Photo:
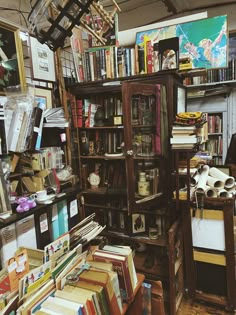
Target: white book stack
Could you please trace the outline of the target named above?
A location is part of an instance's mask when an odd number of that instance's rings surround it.
[[[43,127],[57,127],[64,128],[69,126],[69,122],[68,121],[65,117],[64,109],[61,107],[56,107],[58,108],[54,108],[46,109],[44,112],[44,121]]]
[[[186,126],[174,125],[172,129],[172,136],[170,139],[170,143],[173,149],[191,149],[197,144],[201,143],[201,136],[197,136],[197,130],[196,126]]]

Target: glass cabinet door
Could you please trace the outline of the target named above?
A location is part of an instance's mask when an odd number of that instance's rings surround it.
[[[154,202],[158,199],[163,197],[163,180],[164,170],[163,157],[168,149],[168,125],[165,86],[158,84],[141,84],[125,82],[122,87],[124,120],[125,140],[125,149],[127,172],[129,180],[128,183],[128,207],[129,213],[135,212],[140,207],[144,208]]]

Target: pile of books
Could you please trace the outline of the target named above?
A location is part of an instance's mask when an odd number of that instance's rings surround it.
[[[65,128],[69,126],[69,122],[68,121],[65,117],[65,115],[63,107],[56,107],[58,108],[54,108],[46,109],[44,112],[44,120],[43,127],[56,127]]]
[[[193,149],[196,144],[200,144],[202,137],[197,134],[198,130],[195,125],[185,125],[187,126],[181,125],[173,125],[172,130],[172,138],[171,136],[170,141],[173,150],[174,149]]]
[[[123,311],[123,302],[127,302],[131,300],[134,294],[134,290],[137,284],[137,277],[133,262],[132,250],[127,246],[106,246],[101,250],[96,249],[90,254],[86,251],[81,253],[81,248],[76,248],[66,254],[54,268],[50,267],[52,261],[50,260],[39,267],[26,274],[21,281],[21,285],[20,290],[17,314],[25,315],[28,314],[61,314],[73,315],[77,314],[86,315],[121,315]],[[42,274],[41,279],[32,283],[32,277],[37,277],[40,272]],[[56,253],[53,254],[55,259]]]
[[[32,249],[21,246],[12,253],[5,262],[4,267],[0,273],[0,314],[7,314],[18,309],[17,314],[25,315],[30,313],[35,313],[41,306],[45,299],[54,294],[57,290],[62,291],[67,284],[73,285],[67,281],[67,274],[73,274],[82,263],[84,264],[88,253],[87,251],[82,252],[83,246],[88,244],[92,239],[96,238],[105,227],[99,225],[94,219],[94,213],[83,220],[67,233],[64,233],[52,242],[46,245],[42,251],[38,249],[34,245]],[[23,243],[30,245],[31,239],[35,241],[36,237],[34,238],[27,233],[29,240]],[[41,234],[47,228],[41,226]],[[86,301],[81,301],[82,306],[85,307]],[[71,314],[68,308],[68,312],[58,314]],[[110,276],[106,273],[106,282]],[[88,312],[82,314],[97,314]],[[66,294],[63,290],[63,296]],[[7,247],[5,243],[3,247]],[[108,268],[112,269],[112,265]]]
[[[0,274],[0,286],[2,293],[0,296],[0,309],[5,314],[17,309],[17,314],[21,315],[32,314],[64,314],[101,315],[121,315],[123,312],[124,303],[129,303],[133,298],[138,282],[136,271],[134,265],[132,249],[128,246],[114,245],[106,245],[101,249],[91,246],[89,251],[83,251],[83,245],[89,242],[100,233],[103,228],[98,225],[94,226],[93,215],[91,215],[75,226],[69,233],[65,233],[51,243],[46,245],[43,250],[31,249],[23,247],[18,249],[13,257],[8,260],[6,266]]]

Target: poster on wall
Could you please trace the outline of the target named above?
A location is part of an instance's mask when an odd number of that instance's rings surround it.
[[[136,45],[140,46],[144,45],[144,39],[148,39],[152,41],[152,44],[158,43],[161,40],[173,37],[179,37],[179,58],[183,59],[187,57],[191,59],[193,69],[194,68],[212,68],[227,67],[228,65],[227,57],[228,53],[227,15],[222,16],[220,16],[184,23],[178,24],[157,29],[147,30],[136,33]]]

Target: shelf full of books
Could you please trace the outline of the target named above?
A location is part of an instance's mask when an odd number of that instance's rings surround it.
[[[174,37],[160,40],[158,43],[154,43],[149,39],[145,38],[145,42],[141,44],[135,44],[128,46],[120,46],[117,41],[112,45],[108,46],[91,46],[88,41],[86,32],[79,29],[73,31],[71,48],[74,61],[76,77],[77,83],[112,79],[116,79],[124,77],[135,76],[141,74],[148,74],[155,73],[161,70],[178,69],[179,55],[179,42],[178,37]],[[166,57],[167,50],[173,54]],[[64,58],[62,54],[62,60]]]

